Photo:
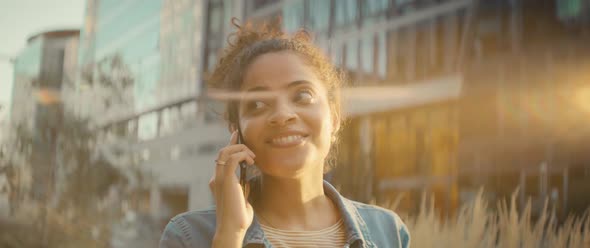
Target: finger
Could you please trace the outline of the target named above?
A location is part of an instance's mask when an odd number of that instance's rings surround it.
[[[225,175],[224,179],[227,179],[227,176],[231,175],[237,179],[237,177],[234,173],[238,166],[240,162],[245,162],[249,165],[255,164],[254,163],[254,159],[249,153],[245,151],[240,151],[242,152],[238,152],[231,154],[227,162],[226,162],[224,174]]]
[[[239,132],[235,131],[231,134],[231,136],[230,140],[229,145],[232,145],[237,144],[238,137],[238,133]]]
[[[243,161],[247,163],[252,163],[254,162],[252,158],[248,156],[248,154],[244,152],[240,152],[232,155],[230,159],[230,163],[226,167],[224,173],[225,177],[220,188],[216,189],[220,192],[219,196],[222,202],[221,210],[225,206],[229,207],[232,206],[246,206],[247,202],[247,198],[249,187],[246,186],[245,189],[240,185],[238,177],[235,172],[240,161]],[[246,195],[244,195],[244,190],[246,190]]]
[[[208,185],[213,196],[215,197],[215,175],[213,175],[209,181]]]
[[[220,150],[218,154],[218,160],[221,161],[227,161],[230,155],[237,152],[244,151],[248,152],[251,156],[255,158],[256,157],[254,153],[248,147],[243,144],[237,144],[233,145],[229,145],[221,149]]]
[[[231,136],[229,145],[226,147],[231,147],[233,145],[237,145],[238,143],[239,133],[237,130],[233,132]],[[256,157],[255,156],[254,153],[248,148],[243,144],[239,144],[240,146],[244,146],[245,147],[251,152],[252,156]]]
[[[225,165],[217,165],[216,168],[215,188],[216,196],[216,206],[220,213],[224,211],[224,206],[232,206],[243,205],[246,201],[243,194],[241,185],[235,172],[240,162],[244,161],[249,164],[253,164],[254,160],[247,151],[241,151],[231,155]]]
[[[214,178],[216,177],[212,176],[209,181],[208,184],[209,187],[211,192],[213,192],[214,188],[213,185],[215,181],[214,182]]]

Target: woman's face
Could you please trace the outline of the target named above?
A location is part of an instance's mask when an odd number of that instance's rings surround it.
[[[283,51],[264,54],[256,58],[247,68],[241,90],[247,94],[240,102],[239,110],[241,130],[246,144],[256,155],[255,161],[263,173],[271,176],[292,178],[297,177],[308,171],[322,172],[324,160],[330,149],[332,133],[337,125],[331,114],[326,89],[313,70],[296,53]]]

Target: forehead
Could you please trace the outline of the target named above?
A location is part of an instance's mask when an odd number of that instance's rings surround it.
[[[283,88],[292,82],[305,80],[317,86],[321,86],[314,70],[306,63],[304,59],[293,52],[285,51],[281,52],[274,52],[261,55],[255,59],[248,67],[244,76],[244,80],[242,85],[242,89],[247,89],[255,87],[263,87],[271,89],[269,90]]]

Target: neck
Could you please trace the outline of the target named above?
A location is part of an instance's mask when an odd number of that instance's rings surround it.
[[[337,222],[340,217],[338,212],[335,206],[329,198],[324,195],[323,182],[322,173],[315,173],[299,178],[279,178],[267,175],[263,175],[262,186],[260,190],[260,194],[256,202],[256,211],[263,223],[272,227],[289,230],[314,230],[327,227]]]

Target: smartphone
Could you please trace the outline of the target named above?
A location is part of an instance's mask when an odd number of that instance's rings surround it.
[[[240,185],[241,185],[244,197],[246,198],[246,191],[247,177],[246,172],[247,166],[246,162],[242,161],[239,165],[240,166],[239,181]],[[243,138],[240,130],[238,128],[238,138],[237,143],[240,144],[244,144],[243,142]]]

